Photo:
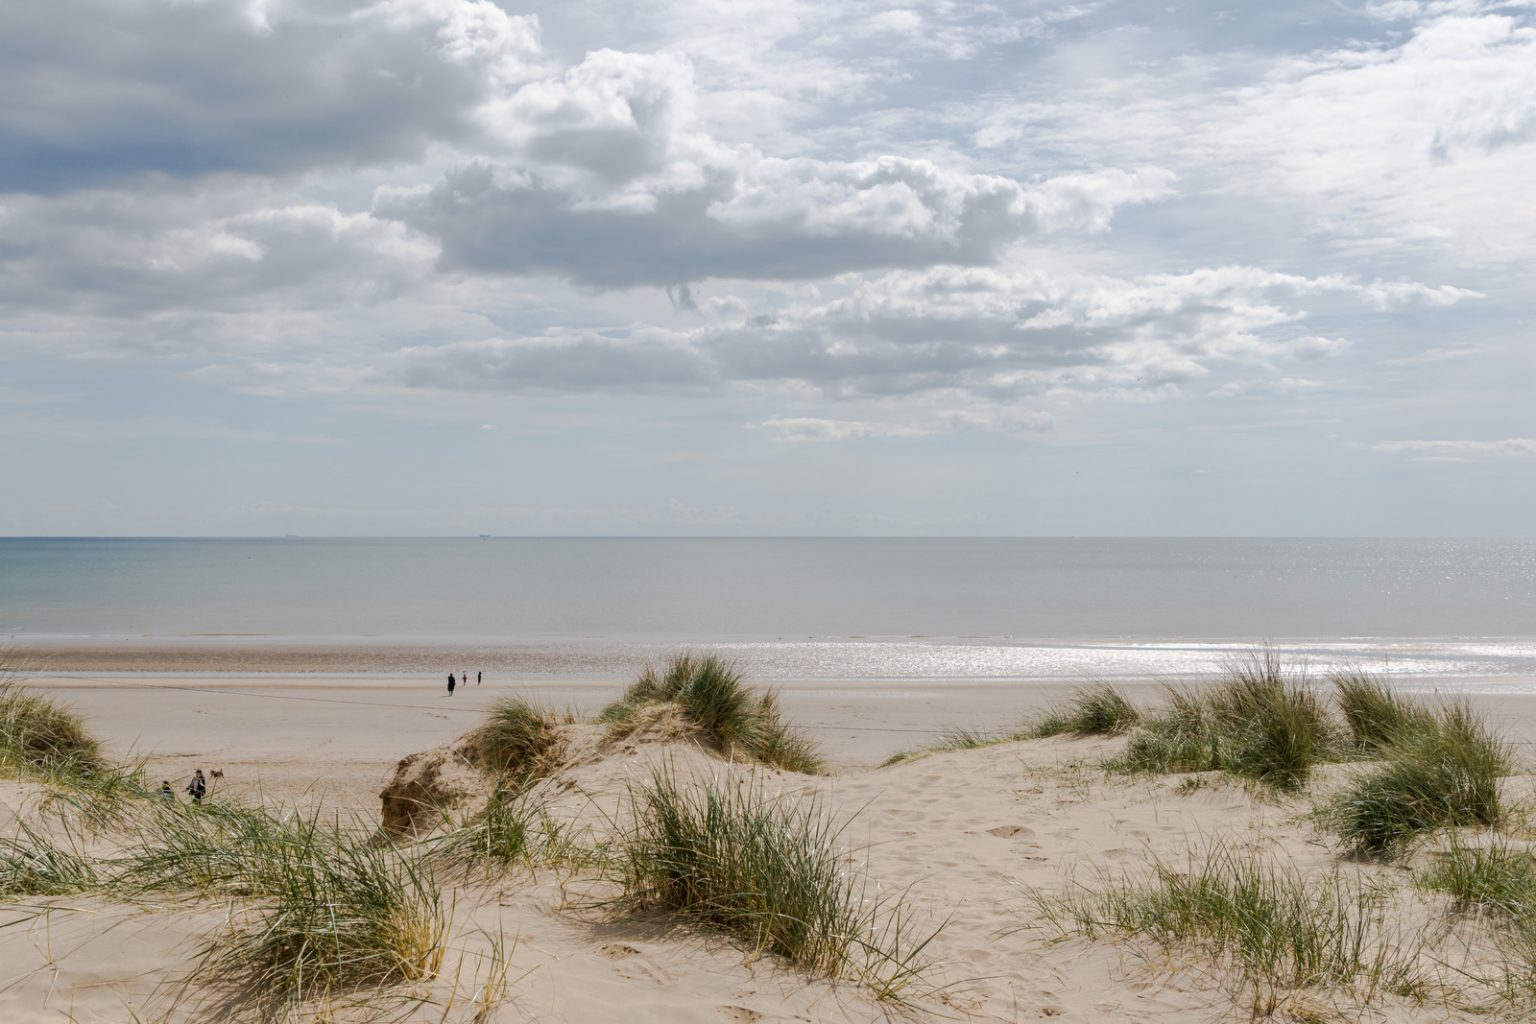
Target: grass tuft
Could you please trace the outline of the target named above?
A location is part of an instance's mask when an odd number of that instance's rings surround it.
[[[1065,894],[1030,893],[1041,924],[1064,935],[1078,935],[1092,940],[1113,934],[1153,944],[1166,953],[1193,954],[1217,970],[1233,972],[1258,1007],[1273,1006],[1286,990],[1349,988],[1368,1001],[1381,991],[1408,992],[1423,985],[1416,963],[1417,951],[1407,936],[1385,933],[1382,892],[1357,877],[1335,872],[1325,876],[1307,876],[1262,854],[1219,845],[1181,868],[1155,862],[1151,877],[1101,874],[1093,885],[1074,884]]]
[[[475,756],[481,768],[496,773],[508,788],[521,789],[553,773],[559,768],[564,756],[564,745],[555,716],[520,699],[504,698],[495,704],[487,722],[476,731],[472,740]]]
[[[1167,707],[1146,718],[1132,735],[1123,755],[1108,764],[1112,770],[1167,773],[1217,770],[1256,780],[1286,791],[1301,787],[1315,766],[1336,756],[1337,734],[1324,706],[1307,685],[1304,675],[1288,673],[1273,652],[1266,650],[1229,665],[1227,678],[1206,691],[1167,689]]]
[[[95,860],[79,853],[73,840],[62,846],[24,821],[18,821],[17,836],[0,838],[0,897],[70,895],[95,891],[102,886],[102,875]]]
[[[430,977],[440,964],[445,920],[438,889],[426,865],[424,852],[369,839],[369,830],[289,812],[230,804],[189,806],[151,804],[126,837],[118,871],[108,883],[108,892],[132,900],[151,892],[232,898],[252,903],[250,923],[206,947],[203,969],[217,976],[237,978],[281,1007],[343,989]]]
[[[671,657],[661,671],[648,666],[620,699],[603,710],[600,718],[622,736],[644,721],[647,710],[662,705],[672,705],[702,741],[728,757],[746,758],[774,767],[807,774],[824,773],[826,764],[815,743],[785,723],[774,693],[756,694],[743,682],[739,671],[729,662],[714,655],[684,653]]]
[[[1097,736],[1116,736],[1128,732],[1140,722],[1140,713],[1121,693],[1105,683],[1099,683],[1077,691],[1064,706],[1051,709],[1026,732],[1030,736],[1038,739],[1067,733],[1078,737]]]
[[[925,747],[898,752],[881,763],[879,767],[883,768],[910,761],[932,754],[963,750],[977,749],[1025,738],[1023,733],[992,734],[963,727],[952,727],[944,732],[938,741]]]
[[[530,855],[539,823],[537,810],[518,795],[498,790],[484,808],[465,819],[434,842],[434,854],[447,861],[461,863],[483,862],[503,866],[527,859]]]
[[[89,777],[99,773],[107,767],[99,743],[85,728],[79,717],[46,696],[22,688],[14,679],[0,679],[0,772],[19,777]]]
[[[1379,678],[1363,671],[1353,670],[1334,674],[1332,679],[1339,708],[1349,729],[1353,744],[1357,750],[1368,752],[1381,750],[1406,733],[1433,729],[1434,715],[1427,709],[1411,703],[1391,692]]]
[[[654,774],[649,784],[634,790],[635,826],[623,839],[620,854],[622,893],[617,904],[630,909],[662,908],[736,937],[761,953],[772,953],[805,970],[831,977],[856,976],[890,998],[922,970],[920,955],[926,942],[912,943],[898,906],[888,915],[885,901],[869,896],[866,883],[855,876],[842,840],[843,828],[814,801],[792,801],[767,795],[758,781],[685,786],[667,769]]]
[[[1429,726],[1403,732],[1382,752],[1383,764],[1358,776],[1346,789],[1319,810],[1319,818],[1358,855],[1377,857],[1397,855],[1411,839],[1440,828],[1496,825],[1504,817],[1498,781],[1510,773],[1512,761],[1508,747],[1490,733],[1483,721],[1465,703],[1456,703],[1431,720]]]
[[[440,967],[446,921],[437,888],[420,857],[387,846],[353,841],[329,830],[311,830],[303,837],[311,841],[275,847],[264,854],[273,859],[260,870],[266,896],[258,905],[254,925],[210,946],[207,964],[217,973],[247,978],[257,989],[292,1002],[333,991],[430,977]]]
[[[1485,845],[1469,845],[1453,832],[1449,848],[1437,856],[1431,865],[1415,874],[1414,881],[1419,888],[1445,893],[1452,898],[1458,909],[1465,911],[1487,911],[1508,919],[1536,920],[1536,858],[1528,847],[1514,846],[1505,837],[1495,836]]]

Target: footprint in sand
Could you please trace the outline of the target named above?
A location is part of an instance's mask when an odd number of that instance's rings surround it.
[[[725,1020],[747,1024],[764,1020],[764,1015],[758,1012],[745,1007],[730,1005],[717,1006],[717,1010]]]
[[[598,947],[597,954],[609,960],[621,960],[633,956],[642,954],[640,950],[632,946],[619,943],[615,943]]]
[[[1032,835],[1033,831],[1023,826],[1015,825],[1002,825],[986,830],[988,834],[1000,838],[1012,838],[1023,835]]]
[[[668,984],[673,976],[638,948],[623,943],[613,943],[599,947],[596,952],[601,956],[613,962],[616,973],[628,980],[647,980],[657,984]]]

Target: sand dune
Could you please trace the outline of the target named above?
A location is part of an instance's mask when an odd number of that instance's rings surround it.
[[[348,1008],[340,997],[317,1018],[418,1021],[670,1022],[927,1020],[1125,1022],[1246,1020],[1251,1014],[1235,979],[1188,956],[1147,953],[1123,941],[1065,938],[1042,924],[1026,893],[1049,893],[1101,871],[1143,872],[1154,859],[1176,866],[1215,841],[1266,852],[1319,878],[1341,866],[1401,889],[1406,868],[1343,863],[1306,816],[1314,797],[1339,784],[1350,769],[1329,767],[1306,796],[1280,797],[1220,779],[1107,775],[1099,764],[1123,739],[1047,739],[934,754],[882,769],[866,767],[877,755],[922,735],[894,731],[854,748],[831,748],[843,767],[823,778],[730,764],[690,743],[603,743],[597,726],[574,726],[572,763],[536,791],[554,820],[593,840],[623,824],[629,792],[661,764],[700,784],[747,774],[790,798],[814,799],[842,821],[856,871],[865,872],[876,892],[902,901],[914,935],[938,931],[925,953],[932,963],[901,1009],[879,1001],[855,980],[828,982],[661,915],[622,915],[593,907],[610,884],[591,871],[559,864],[461,878],[453,885],[446,957],[436,976],[373,998],[373,1009]],[[400,756],[446,742],[470,728],[502,688],[471,690],[448,701],[388,684],[380,688],[249,679],[228,689],[339,702],[310,703],[233,695],[204,707],[185,690],[72,684],[67,693],[119,753],[150,752],[150,772],[178,782],[192,764],[223,765],[227,781],[212,799],[296,801],[377,816],[379,788]],[[240,907],[158,899],[127,906],[90,897],[18,898],[0,911],[0,1019],[8,1021],[185,1021],[226,1019],[220,987],[192,974],[201,954],[243,919]],[[1416,1021],[1487,1020],[1516,1015],[1508,1007],[1477,1010],[1467,999],[1379,996],[1367,1007],[1343,990],[1302,994],[1280,1007],[1280,1019]],[[1428,899],[1405,909],[1404,926],[1437,933],[1440,949],[1477,949],[1478,927],[1441,915]],[[13,835],[18,814],[35,815],[41,791],[28,783],[0,784],[0,826]],[[558,690],[574,708],[591,708],[617,692],[611,684]],[[1004,723],[1018,714],[982,705],[969,711]],[[1528,778],[1508,780],[1511,794],[1527,794]],[[884,720],[900,730],[905,710]]]

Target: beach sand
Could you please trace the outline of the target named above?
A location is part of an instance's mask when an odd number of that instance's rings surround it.
[[[455,892],[446,961],[437,979],[411,987],[417,1002],[390,1011],[409,1021],[673,1022],[926,1020],[1120,1022],[1248,1020],[1224,978],[1177,958],[1146,960],[1116,941],[1054,940],[1030,909],[1026,888],[1061,889],[1073,872],[1136,870],[1156,858],[1175,865],[1215,838],[1273,852],[1302,871],[1322,872],[1339,861],[1306,818],[1307,798],[1273,799],[1228,782],[1181,789],[1179,777],[1110,777],[1096,766],[1122,739],[1051,739],[939,754],[879,770],[888,755],[928,744],[950,727],[995,729],[1012,725],[1075,689],[1075,682],[924,682],[780,683],[785,715],[820,740],[836,770],[825,779],[764,772],[770,786],[817,800],[842,820],[877,891],[902,897],[919,932],[942,927],[926,952],[936,963],[899,1013],[856,984],[814,980],[723,939],[656,918],[616,917],[581,908],[585,881],[562,871],[521,869]],[[496,676],[447,696],[445,675],[45,673],[26,683],[76,709],[116,757],[145,757],[151,780],[168,779],[178,791],[195,766],[224,772],[211,798],[305,803],[377,820],[380,789],[401,757],[448,743],[478,725],[495,699],[511,694],[588,715],[619,694],[623,679],[555,680]],[[61,896],[11,906],[0,930],[0,1019],[11,1023],[221,1020],[220,1010],[183,981],[210,938],[229,926],[227,905],[128,906]],[[551,797],[555,813],[586,823],[616,820],[627,786],[665,760],[706,778],[733,769],[693,746],[651,744],[588,759],[563,774]],[[1500,1019],[1462,1006],[1390,996],[1368,1010],[1371,1019],[1393,1022]],[[1536,737],[1536,699],[1512,693],[1476,698],[1506,736],[1523,744]],[[1293,1019],[1354,1020],[1362,1012],[1346,997],[1308,995],[1289,1005]],[[37,795],[27,785],[4,783],[0,805],[8,819]],[[471,996],[504,969],[506,997],[485,1010]],[[1150,682],[1122,686],[1134,702],[1153,703],[1159,687]],[[1317,785],[1324,790],[1348,771],[1335,765]],[[1405,870],[1389,866],[1378,873],[1401,885]],[[1449,920],[1432,924],[1448,934],[1463,926]],[[496,957],[494,936],[504,936],[504,962]],[[364,1019],[362,1012],[341,1010],[337,1020]]]

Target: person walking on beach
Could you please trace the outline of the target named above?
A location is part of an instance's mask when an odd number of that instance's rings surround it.
[[[448,678],[447,688],[449,696],[451,697],[455,691],[456,681],[454,674],[451,672]]]
[[[160,788],[158,794],[166,803],[174,803],[176,798],[168,780],[163,780]]]
[[[197,769],[185,791],[191,795],[193,804],[201,804],[207,789],[206,781],[201,769]]]
[[[477,686],[481,684],[483,672],[477,669],[476,678]]]

